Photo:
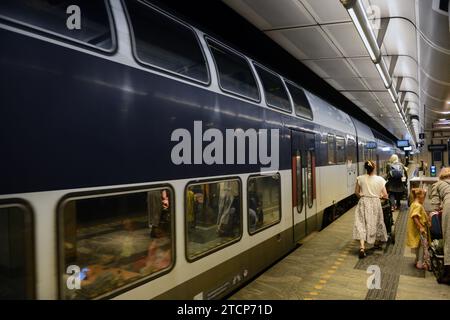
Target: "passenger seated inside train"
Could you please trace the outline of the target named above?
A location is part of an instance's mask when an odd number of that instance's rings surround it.
[[[142,278],[143,279],[170,267],[172,263],[172,227],[171,218],[173,209],[171,202],[172,195],[169,189],[159,189],[146,192],[133,192],[95,197],[70,200],[66,202],[63,208],[64,238],[64,246],[62,254],[64,271],[70,266],[77,266],[80,270],[81,287],[77,290],[69,290],[65,284],[70,274],[64,274],[62,283],[65,298],[74,299],[88,299],[98,297]]]

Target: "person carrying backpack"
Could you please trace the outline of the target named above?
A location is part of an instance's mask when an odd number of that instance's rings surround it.
[[[386,188],[388,192],[392,210],[400,209],[401,204],[401,200],[403,196],[406,191],[406,187],[405,182],[402,180],[407,177],[407,170],[401,162],[396,154],[393,154],[390,158],[387,167],[387,179]]]

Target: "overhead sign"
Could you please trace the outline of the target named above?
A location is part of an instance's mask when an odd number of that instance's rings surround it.
[[[409,141],[410,140],[398,140],[397,143],[397,147],[400,148],[408,147],[410,146]]]
[[[366,143],[365,148],[368,149],[376,149],[377,147],[377,142],[369,141],[367,142]]]
[[[446,151],[447,149],[447,145],[445,144],[431,144],[429,145],[428,146],[428,151]]]
[[[404,147],[403,150],[406,151],[412,151],[412,146],[408,146],[410,147]]]

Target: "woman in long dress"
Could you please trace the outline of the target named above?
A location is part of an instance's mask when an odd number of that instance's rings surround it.
[[[439,177],[439,181],[433,184],[431,195],[431,203],[436,211],[442,209],[442,227],[444,247],[444,259],[445,271],[444,278],[442,282],[446,283],[450,283],[450,167],[445,167],[447,168],[442,168]]]
[[[363,259],[366,255],[365,250],[365,243],[374,244],[378,247],[380,242],[386,242],[388,238],[386,228],[384,223],[383,214],[380,198],[388,199],[388,195],[385,187],[386,181],[381,177],[376,175],[375,172],[376,164],[370,160],[365,162],[364,166],[367,172],[367,174],[357,177],[355,193],[359,198],[355,213],[355,219],[353,231],[353,238],[360,241],[360,246],[359,257]]]

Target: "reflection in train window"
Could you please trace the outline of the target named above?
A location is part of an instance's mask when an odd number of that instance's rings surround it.
[[[342,164],[345,163],[346,157],[345,142],[345,138],[340,136],[336,136],[336,160],[338,164]]]
[[[0,17],[6,20],[30,27],[52,34],[73,40],[108,51],[112,51],[114,46],[112,22],[110,18],[107,1],[77,0],[60,0],[56,1],[46,0],[2,0],[0,3]],[[71,9],[69,14],[65,11]]]
[[[61,287],[62,299],[90,299],[111,293],[132,283],[155,276],[170,268],[173,262],[173,213],[174,207],[172,190],[167,188],[142,191],[116,193],[88,196],[72,197],[62,203],[60,221]],[[72,290],[66,285],[69,275],[66,270],[75,270],[69,268],[79,268],[81,281],[79,290]]]
[[[303,211],[304,202],[303,201],[303,171],[301,153],[297,150],[295,158],[295,165],[296,171],[295,175],[296,179],[295,178],[296,188],[296,196],[297,212],[300,213]]]
[[[248,181],[248,215],[249,233],[252,234],[259,230],[261,230],[280,221],[281,217],[281,205],[280,198],[281,190],[280,175],[276,174],[272,176],[264,176],[250,177]]]
[[[192,29],[159,12],[147,5],[139,1],[131,0],[127,0],[125,3],[131,22],[134,39],[134,46],[135,54],[142,63],[169,71],[185,77],[205,83],[209,81],[208,73],[205,59],[197,37]]]
[[[330,134],[329,133],[327,137],[328,155],[328,164],[336,164],[336,139],[334,135]]]
[[[262,83],[265,93],[266,103],[270,106],[281,109],[287,111],[291,112],[291,105],[286,90],[282,81],[280,77],[272,73],[257,65],[255,65],[255,69],[256,69]]]
[[[219,83],[222,89],[229,92],[255,100],[259,100],[259,93],[255,78],[254,77],[249,65],[245,58],[223,47],[212,41],[208,41],[208,45],[215,61],[219,78]]]
[[[225,181],[190,184],[186,190],[186,222],[187,232],[186,251],[188,260],[193,260],[207,253],[232,243],[239,239],[241,234],[241,190],[240,181],[235,179]]]
[[[347,157],[347,161],[351,162],[352,163],[356,163],[357,153],[356,145],[356,141],[354,137],[352,136],[347,136],[347,145],[346,149]]]
[[[0,204],[0,300],[20,299],[21,300],[34,298],[33,256],[32,219],[31,212],[21,205],[13,204]]]
[[[296,115],[302,117],[313,120],[313,116],[311,108],[307,98],[303,90],[292,84],[286,81],[286,85],[291,95],[294,104],[295,110]]]

